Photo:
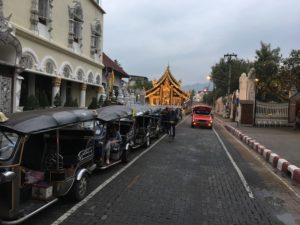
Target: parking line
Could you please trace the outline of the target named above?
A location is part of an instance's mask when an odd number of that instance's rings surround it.
[[[254,196],[244,176],[239,168],[233,159],[226,147],[219,135],[214,128],[213,130],[219,141],[226,153],[231,162],[238,174],[250,198],[254,198]]]

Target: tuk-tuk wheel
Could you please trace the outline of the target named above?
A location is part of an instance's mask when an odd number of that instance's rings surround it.
[[[147,136],[145,146],[147,149],[151,144],[150,136]]]
[[[83,175],[80,180],[76,180],[73,186],[73,196],[76,201],[80,201],[85,197],[87,192],[87,188],[88,180],[86,175]]]
[[[124,148],[122,155],[122,162],[125,163],[129,162],[129,159],[130,149],[126,150]]]

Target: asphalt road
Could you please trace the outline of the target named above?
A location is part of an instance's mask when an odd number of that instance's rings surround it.
[[[279,181],[276,176],[266,169],[265,165],[244,149],[228,134],[220,127],[215,127],[226,147],[226,151],[214,131],[209,129],[190,129],[190,120],[188,118],[177,127],[175,140],[170,140],[167,136],[146,152],[139,150],[133,154],[132,159],[142,153],[144,154],[130,165],[120,165],[109,170],[97,172],[90,177],[90,195],[88,200],[77,205],[67,198],[61,200],[56,204],[30,219],[24,224],[62,224],[83,225],[87,224],[132,225],[195,225],[206,224],[210,225],[279,224],[297,224],[299,212],[299,202],[294,193]]]

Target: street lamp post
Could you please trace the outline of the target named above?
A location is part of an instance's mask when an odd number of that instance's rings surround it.
[[[232,58],[235,57],[236,59],[237,55],[238,54],[232,53],[230,54],[225,54],[224,57],[225,58],[229,59],[227,61],[229,65],[228,78],[228,89],[227,93],[228,95],[230,94],[231,78],[231,66]]]
[[[231,66],[232,58],[235,57],[236,59],[237,55],[234,53],[230,53],[232,54],[225,54],[224,57],[225,58],[229,59],[227,61],[229,66],[228,77],[228,85],[227,96],[228,94],[227,99],[228,99],[227,102],[227,107],[229,111],[229,97],[230,93],[231,79]],[[226,115],[227,117],[227,113],[226,111]],[[229,114],[230,116],[230,111]]]

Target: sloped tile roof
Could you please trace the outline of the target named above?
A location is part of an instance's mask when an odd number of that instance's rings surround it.
[[[124,78],[125,77],[129,77],[130,76],[126,73],[122,67],[121,67],[110,58],[103,52],[103,63],[105,66],[106,67],[114,70],[115,71],[116,71],[122,74]]]

